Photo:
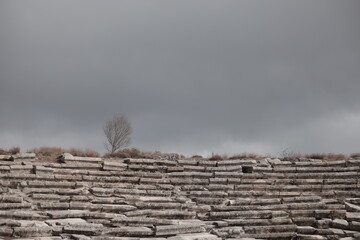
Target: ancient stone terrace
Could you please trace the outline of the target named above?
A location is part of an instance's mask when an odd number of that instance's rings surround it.
[[[200,240],[235,239],[360,239],[360,160],[352,159],[348,160],[326,161],[305,159],[292,162],[276,159],[250,160],[224,160],[220,161],[198,160],[125,159],[115,160],[96,158],[74,157],[66,153],[56,162],[39,162],[34,154],[21,154],[14,156],[0,156],[0,238],[7,239],[138,239],[142,238],[175,240],[180,239]]]

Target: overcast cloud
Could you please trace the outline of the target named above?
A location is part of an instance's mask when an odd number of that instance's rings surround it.
[[[134,130],[132,146],[147,150],[156,150],[194,154],[254,152],[276,154],[285,149],[300,152],[337,152],[348,153],[360,151],[360,1],[305,0],[301,1],[231,1],[187,0],[165,1],[116,1],[65,0],[60,1],[36,0],[12,1],[0,1],[0,147],[20,146],[24,150],[34,147],[49,146],[92,148],[104,153],[102,125],[116,113],[125,114],[132,123]]]

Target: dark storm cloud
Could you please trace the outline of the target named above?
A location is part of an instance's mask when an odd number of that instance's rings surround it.
[[[24,148],[45,145],[88,147],[103,151],[101,125],[115,113],[126,114],[134,126],[133,145],[150,150],[177,151],[186,153],[235,152],[249,151],[274,154],[286,148],[304,152],[357,152],[360,138],[360,56],[359,1],[319,1],[80,1],[4,1],[0,3],[0,146],[20,145]]]

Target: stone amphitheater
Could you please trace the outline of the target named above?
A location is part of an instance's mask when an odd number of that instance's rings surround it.
[[[257,160],[223,160],[219,161],[201,160],[131,159],[111,159],[76,157],[66,153],[52,161],[39,161],[35,154],[26,153],[13,156],[0,155],[0,239],[111,239],[126,240],[147,239],[192,240],[243,239],[360,239],[360,160],[355,159],[327,161],[310,159],[288,161],[272,158]]]

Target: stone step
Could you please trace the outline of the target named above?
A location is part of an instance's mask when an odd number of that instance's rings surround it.
[[[243,218],[245,219],[239,218],[241,219],[226,219],[223,221],[227,222],[229,226],[252,226],[271,225],[277,225],[290,224],[292,223],[291,219],[287,218],[283,218],[263,219],[251,219]]]
[[[193,211],[175,210],[155,210],[148,209],[144,210],[140,210],[132,211],[124,213],[126,217],[145,217],[145,216],[157,218],[174,219],[190,219],[195,218],[196,214],[197,213]]]
[[[278,217],[287,217],[290,215],[285,211],[278,211],[264,210],[260,210],[258,211],[240,211],[220,212],[210,212],[209,214],[209,218],[212,219],[221,219],[240,218],[259,218],[268,219]]]
[[[51,236],[52,234],[52,227],[46,226],[48,227],[42,226],[44,227],[31,227],[27,226],[25,227],[14,227],[12,236],[15,237],[38,237]]]
[[[88,236],[100,235],[102,232],[102,231],[104,228],[102,224],[86,223],[87,224],[83,224],[75,225],[77,224],[69,225],[65,225],[63,228],[63,233],[70,234],[80,234]]]
[[[122,226],[124,227],[110,228],[109,228],[103,231],[104,234],[127,237],[146,237],[153,236],[154,234],[153,230],[147,227],[136,227]],[[113,239],[111,238],[105,238],[108,239]]]
[[[290,240],[297,239],[297,234],[294,232],[280,232],[276,233],[268,233],[250,234],[242,234],[237,237],[237,239],[267,239],[286,240]],[[227,238],[230,239],[232,238]]]
[[[296,232],[296,225],[292,224],[289,224],[285,225],[279,225],[261,226],[244,226],[243,228],[246,234],[256,234],[267,233],[286,232]]]
[[[190,224],[178,224],[176,225],[170,225],[156,226],[155,229],[155,236],[170,236],[179,234],[190,233],[196,233],[205,232],[205,230],[204,225]]]
[[[125,217],[118,217],[111,219],[111,223],[113,226],[134,225],[142,225],[147,226],[160,225],[169,225],[173,224],[173,220],[167,219],[162,219],[147,217],[127,217],[123,216]]]

